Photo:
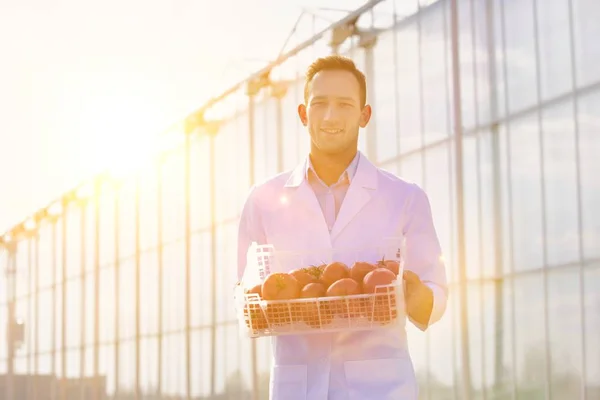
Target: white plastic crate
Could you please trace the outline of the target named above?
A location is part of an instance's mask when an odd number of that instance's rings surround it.
[[[247,254],[247,266],[242,283],[236,287],[235,296],[239,322],[244,336],[253,337],[345,331],[387,328],[405,323],[405,315],[402,278],[404,249],[402,237],[385,238],[379,245],[347,249],[330,249],[294,252],[278,251],[271,245],[258,246],[253,244]],[[300,298],[289,300],[262,300],[258,294],[245,292],[250,288],[262,284],[268,275],[275,272],[289,272],[300,268],[315,267],[337,261],[342,262],[350,268],[357,261],[367,262],[375,264],[383,260],[393,260],[399,262],[399,272],[397,280],[388,285],[377,286],[375,293],[328,297],[308,298]]]

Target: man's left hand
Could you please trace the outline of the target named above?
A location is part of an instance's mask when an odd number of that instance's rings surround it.
[[[413,272],[408,270],[404,270],[403,277],[405,284],[405,295],[406,309],[409,316],[415,321],[424,326],[428,326],[433,306],[433,293],[431,289],[421,281],[418,275]]]

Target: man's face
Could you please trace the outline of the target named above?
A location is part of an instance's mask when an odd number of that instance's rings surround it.
[[[369,106],[361,107],[359,82],[351,72],[340,70],[325,70],[317,73],[310,84],[306,104],[301,104],[298,108],[299,115],[302,122],[308,129],[313,147],[326,154],[332,155],[346,152],[350,149],[357,149],[359,128],[364,128],[370,119],[371,111]]]

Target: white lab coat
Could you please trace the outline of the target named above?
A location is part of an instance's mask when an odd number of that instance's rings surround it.
[[[445,310],[447,298],[446,275],[427,197],[422,189],[375,166],[361,153],[358,167],[333,227],[330,232],[316,198],[305,176],[307,159],[291,172],[283,173],[253,187],[244,205],[239,227],[238,254],[238,279],[243,277],[247,250],[251,243],[273,244],[277,250],[296,251],[326,248],[340,248],[374,246],[385,237],[404,235],[406,242],[405,266],[420,276],[421,280],[433,289],[434,303],[429,325],[439,320]],[[271,373],[270,400],[417,400],[418,390],[414,369],[407,347],[405,326],[386,330],[280,336],[272,338],[273,362]],[[422,330],[427,328],[414,323]]]

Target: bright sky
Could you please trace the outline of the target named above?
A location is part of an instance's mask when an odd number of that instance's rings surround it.
[[[0,0],[0,171],[4,172],[0,192],[0,233],[104,166],[113,162],[115,151],[109,151],[118,140],[124,153],[138,140],[158,133],[216,94],[276,57],[304,6],[355,9],[366,2],[358,0],[214,0]],[[310,37],[312,23],[310,17],[305,17],[295,43]],[[344,13],[319,11],[319,15],[334,19],[342,17]],[[317,19],[318,27],[328,26],[327,20]]]

